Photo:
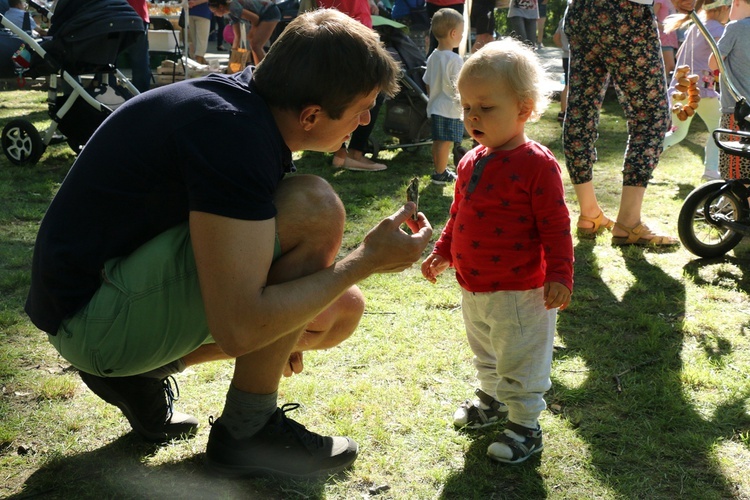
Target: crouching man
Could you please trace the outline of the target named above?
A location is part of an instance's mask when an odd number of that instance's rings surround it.
[[[278,408],[277,391],[281,377],[302,370],[302,351],[332,347],[353,334],[365,305],[356,283],[375,273],[398,272],[417,262],[433,231],[425,217],[409,220],[416,207],[410,202],[372,229],[358,248],[336,262],[345,224],[344,206],[329,184],[319,177],[293,173],[292,150],[336,151],[358,125],[367,124],[378,92],[394,95],[398,68],[373,31],[335,10],[320,10],[300,16],[291,23],[258,66],[233,75],[214,75],[153,89],[124,103],[98,128],[70,170],[41,223],[33,258],[32,283],[25,311],[64,358],[77,368],[88,387],[102,399],[119,407],[135,430],[148,440],[162,441],[196,432],[198,420],[174,410],[173,375],[193,364],[234,357],[235,369],[222,414],[212,425],[207,446],[207,465],[220,472],[242,475],[267,474],[294,477],[325,475],[343,470],[355,461],[359,446],[349,438],[319,436],[285,415],[291,406]]]

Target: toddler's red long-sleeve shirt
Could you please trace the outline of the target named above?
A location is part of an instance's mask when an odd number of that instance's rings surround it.
[[[446,259],[455,267],[458,281],[464,289],[474,292],[486,292],[504,290],[528,290],[541,287],[546,282],[559,282],[573,290],[573,251],[569,213],[564,198],[564,191],[560,167],[550,150],[532,140],[512,150],[488,153],[486,148],[479,146],[466,154],[459,164],[453,202],[450,211],[450,217],[433,251]]]

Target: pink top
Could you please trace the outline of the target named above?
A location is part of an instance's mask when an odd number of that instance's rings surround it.
[[[373,27],[369,4],[367,0],[317,0],[318,5],[323,8],[334,8],[354,19],[360,22],[371,29]]]
[[[427,0],[427,3],[441,7],[448,7],[454,5],[458,5],[463,4],[466,2],[463,0]]]
[[[656,15],[658,23],[661,45],[663,47],[671,47],[675,49],[679,46],[676,31],[672,31],[671,33],[664,33],[663,26],[664,21],[668,16],[676,13],[676,10],[671,0],[654,0],[654,6],[659,5],[661,6],[658,11],[657,15]]]
[[[144,22],[149,23],[150,21],[148,7],[146,0],[127,0],[129,4],[144,21]]]

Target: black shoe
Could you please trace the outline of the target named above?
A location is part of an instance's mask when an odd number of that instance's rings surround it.
[[[333,475],[349,467],[357,459],[358,449],[357,443],[347,437],[327,437],[308,431],[304,426],[285,416],[285,413],[300,406],[296,403],[288,403],[279,408],[262,429],[249,438],[239,439],[233,438],[219,418],[213,422],[209,436],[206,453],[206,463],[210,469],[220,474],[236,476],[264,476],[294,478],[308,478]]]
[[[431,182],[434,184],[443,185],[441,184],[451,183],[455,181],[457,177],[455,173],[447,169],[441,173],[433,173],[431,176]]]
[[[193,436],[198,428],[198,420],[193,416],[174,411],[173,402],[179,399],[179,390],[173,377],[168,377],[162,380],[137,376],[103,378],[83,372],[79,372],[83,381],[94,393],[105,401],[118,407],[127,418],[132,428],[148,441],[161,442],[173,439]],[[172,381],[176,389],[176,396],[172,386]]]

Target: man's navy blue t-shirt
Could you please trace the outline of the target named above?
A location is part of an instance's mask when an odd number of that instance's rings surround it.
[[[252,69],[236,75],[213,75],[153,89],[126,102],[103,122],[81,152],[53,200],[41,224],[34,250],[31,287],[25,309],[34,324],[43,331],[56,335],[61,322],[86,305],[99,286],[104,262],[112,258],[127,255],[159,233],[188,220],[189,211],[200,211],[243,220],[265,220],[275,217],[274,192],[283,175],[292,169],[291,153],[285,144],[269,109],[252,84]]]

